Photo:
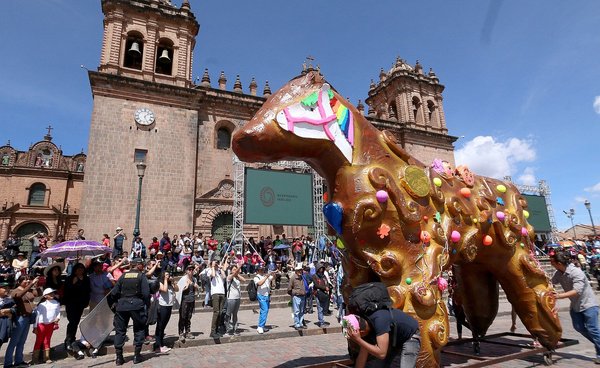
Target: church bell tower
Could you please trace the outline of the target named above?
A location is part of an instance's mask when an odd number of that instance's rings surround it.
[[[103,41],[99,71],[114,74],[142,79],[148,81],[171,84],[188,87],[191,85],[192,61],[192,54],[195,44],[195,38],[199,30],[199,25],[191,11],[189,1],[184,0],[180,8],[175,7],[169,0],[102,0],[102,10],[104,14],[104,28]]]

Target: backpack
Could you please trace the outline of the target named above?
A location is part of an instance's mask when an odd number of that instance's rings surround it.
[[[256,301],[257,299],[257,287],[255,282],[253,281],[255,280],[250,280],[248,284],[247,285],[246,290],[248,294],[248,297],[250,301]]]
[[[393,304],[388,292],[387,287],[382,282],[373,282],[360,285],[354,288],[350,296],[348,304],[350,311],[364,317],[367,317],[374,312],[381,309],[391,309]]]

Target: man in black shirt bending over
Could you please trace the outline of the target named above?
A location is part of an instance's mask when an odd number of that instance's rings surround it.
[[[355,364],[355,368],[415,367],[416,361],[420,348],[420,338],[418,322],[413,318],[402,311],[397,309],[382,309],[374,312],[366,319],[356,315],[349,315],[344,317],[347,327],[346,333],[348,339],[352,340],[360,346],[360,351]]]

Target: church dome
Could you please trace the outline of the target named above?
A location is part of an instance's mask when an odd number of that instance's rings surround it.
[[[411,66],[398,56],[394,64],[390,70],[389,73],[391,74],[397,71],[405,70],[410,71],[414,70]]]

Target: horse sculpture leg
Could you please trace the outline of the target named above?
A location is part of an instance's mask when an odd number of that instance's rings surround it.
[[[541,344],[549,349],[554,349],[561,335],[562,329],[557,315],[553,311],[556,301],[554,295],[554,290],[548,281],[547,277],[534,258],[524,250],[520,249],[514,253],[510,262],[501,262],[505,267],[495,270],[499,280],[517,314],[527,329]]]
[[[456,273],[458,288],[458,292],[462,300],[469,300],[463,306],[465,314],[470,325],[473,337],[477,340],[485,335],[488,329],[497,315],[499,290],[496,278],[491,274],[486,266],[475,263],[471,263],[461,265],[456,267]]]

